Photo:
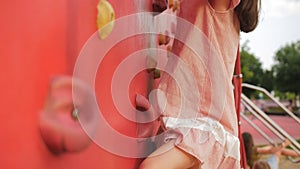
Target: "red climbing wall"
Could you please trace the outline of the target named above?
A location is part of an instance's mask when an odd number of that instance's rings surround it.
[[[97,168],[101,169],[105,168],[110,169],[130,169],[134,167],[136,160],[131,158],[127,158],[114,155],[104,150],[93,144],[83,151],[76,153],[66,153],[58,156],[51,153],[47,148],[41,138],[38,126],[40,112],[43,108],[49,84],[49,80],[55,75],[66,74],[71,75],[73,70],[74,64],[79,53],[86,40],[96,31],[96,16],[97,12],[96,7],[99,0],[61,0],[57,1],[47,0],[25,0],[21,1],[11,0],[9,1],[0,1],[0,20],[1,24],[0,31],[0,65],[1,69],[0,78],[1,107],[0,116],[0,153],[0,168],[19,169],[23,168],[38,169],[61,169],[70,168],[74,169],[85,168],[92,169]],[[135,123],[129,121],[120,116],[113,106],[112,100],[108,100],[106,107],[109,111],[106,115],[113,127],[123,133],[131,136],[135,136]],[[117,18],[133,13],[136,7],[131,0],[108,0],[114,8]],[[119,48],[114,50],[109,54],[112,56],[119,56],[114,59],[107,61],[117,65],[125,56],[120,54],[130,53],[141,46],[136,46],[134,38],[133,38]],[[146,93],[146,76],[142,72],[132,85],[129,93],[132,103],[135,92]],[[101,87],[101,80],[97,79],[96,92],[101,94],[106,88]],[[149,1],[145,1],[146,9],[150,5]],[[106,69],[113,69],[107,65]]]

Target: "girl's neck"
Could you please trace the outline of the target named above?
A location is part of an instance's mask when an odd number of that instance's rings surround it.
[[[214,10],[219,11],[225,11],[229,9],[231,4],[231,0],[208,0],[210,4],[214,9]]]

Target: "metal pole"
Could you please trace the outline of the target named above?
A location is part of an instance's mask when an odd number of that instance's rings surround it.
[[[271,138],[264,132],[255,124],[243,113],[240,114],[240,115],[243,119],[247,121],[248,123],[249,124],[257,131],[270,143],[275,146],[276,144],[272,138]]]
[[[243,93],[242,95],[242,99],[246,104],[247,102],[246,107],[249,111],[259,119],[275,134],[282,140],[287,139],[292,143],[290,146],[292,148],[299,154],[300,154],[300,144],[292,137],[279,126],[259,108],[246,96]]]
[[[257,90],[263,93],[269,97],[270,98],[289,115],[300,124],[300,119],[293,113],[288,109],[273,96],[265,89],[260,87],[249,84],[243,83],[242,86],[243,87],[249,88],[255,90]]]

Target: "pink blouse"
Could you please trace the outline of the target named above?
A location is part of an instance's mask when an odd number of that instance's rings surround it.
[[[166,70],[161,80],[158,88],[162,91],[164,96],[158,97],[160,107],[163,113],[163,120],[166,128],[175,130],[182,135],[182,139],[176,146],[198,158],[203,164],[202,168],[239,168],[239,141],[237,137],[237,120],[234,102],[232,80],[237,52],[239,44],[239,21],[234,11],[234,7],[238,6],[239,0],[232,0],[229,10],[223,11],[218,11],[214,10],[207,0],[182,0],[180,4],[180,9],[177,16],[177,26],[172,51],[169,55]]]

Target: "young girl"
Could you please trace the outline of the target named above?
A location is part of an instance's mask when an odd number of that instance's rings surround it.
[[[231,82],[233,75],[235,61],[239,45],[239,35],[240,31],[249,32],[255,29],[258,22],[259,4],[259,0],[180,0],[178,17],[182,18],[195,26],[196,29],[189,28],[184,22],[178,21],[174,43],[171,52],[179,58],[184,63],[184,67],[172,58],[168,60],[167,67],[171,67],[170,72],[164,74],[158,87],[165,95],[166,102],[162,112],[162,121],[167,130],[171,130],[176,132],[178,137],[166,136],[166,142],[141,163],[140,169],[231,169],[240,168],[239,159],[239,141],[237,135],[237,119],[234,105],[233,90]],[[185,39],[175,39],[180,36]],[[193,49],[189,46],[184,44],[192,45]],[[199,30],[202,34],[199,37]]]
[[[290,145],[290,141],[286,140],[279,145],[277,146],[269,145],[258,147],[254,146],[254,143],[253,138],[251,134],[245,131],[242,135],[244,141],[244,145],[246,153],[247,163],[251,169],[253,168],[255,169],[258,165],[258,161],[259,157],[259,155],[264,154],[272,154],[265,163],[269,164],[270,169],[279,169],[279,166],[280,158],[282,155],[294,157],[299,157],[300,155],[299,153],[298,155],[295,151],[285,148]],[[263,166],[264,165],[260,165],[258,166]],[[259,163],[263,163],[261,162],[259,162]]]

